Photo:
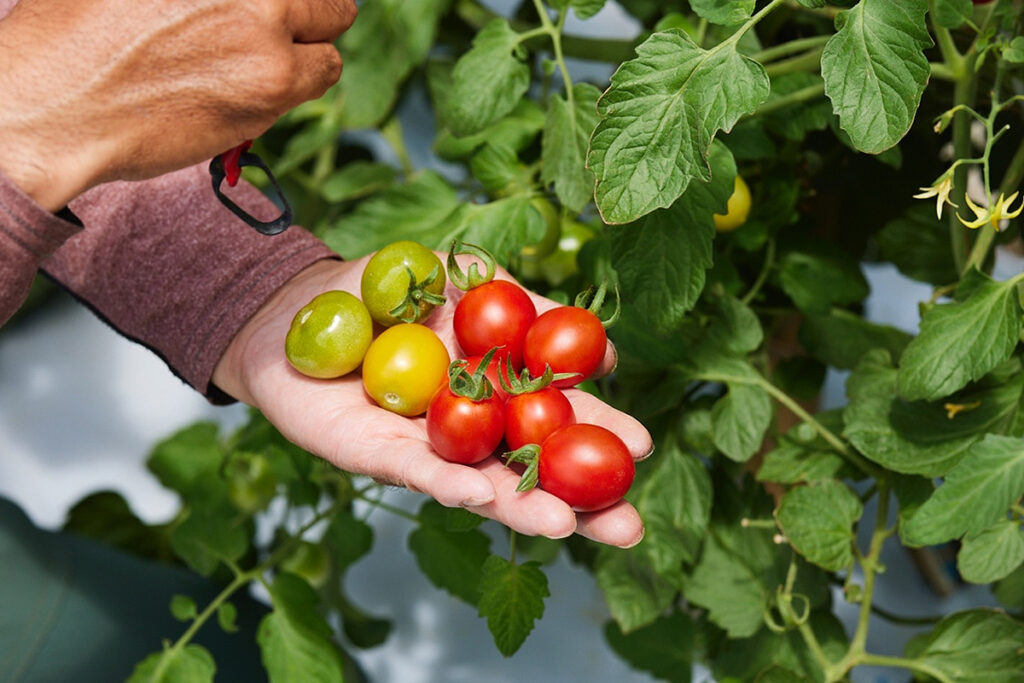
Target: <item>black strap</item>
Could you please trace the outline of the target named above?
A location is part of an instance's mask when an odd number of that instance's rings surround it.
[[[260,168],[266,175],[273,187],[278,200],[283,207],[281,215],[272,221],[262,221],[249,214],[221,192],[221,185],[226,177],[221,156],[214,157],[209,168],[215,194],[222,204],[243,221],[259,232],[266,235],[275,235],[284,231],[292,224],[293,216],[292,210],[279,185],[268,167],[258,155],[246,151],[239,156],[239,167],[253,166]]]

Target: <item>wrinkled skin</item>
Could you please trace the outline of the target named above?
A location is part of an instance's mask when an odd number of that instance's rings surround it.
[[[641,540],[644,528],[636,510],[625,500],[594,513],[576,513],[559,499],[539,489],[517,493],[518,474],[493,456],[471,466],[449,463],[435,453],[428,442],[424,418],[404,418],[379,408],[364,393],[358,372],[336,380],[321,381],[306,377],[292,369],[283,355],[283,340],[295,311],[318,292],[334,288],[358,293],[361,274],[368,257],[350,262],[322,261],[306,269],[275,294],[233,340],[215,371],[214,380],[219,387],[245,403],[257,407],[290,440],[344,470],[428,494],[447,507],[462,506],[474,512],[495,519],[521,533],[559,538],[576,533],[607,544],[628,548]],[[650,435],[638,421],[579,389],[565,390],[580,422],[600,423],[620,436],[636,460],[648,456],[653,448]],[[462,292],[450,284],[445,291],[449,301],[424,322],[438,334],[454,358],[461,355],[453,332],[452,313]],[[615,351],[609,343],[599,374],[611,372],[615,363]],[[556,306],[555,302],[531,294],[540,313]],[[497,276],[511,280],[503,270]]]

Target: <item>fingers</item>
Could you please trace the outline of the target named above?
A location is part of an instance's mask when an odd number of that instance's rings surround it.
[[[570,507],[554,496],[536,488],[526,492],[515,491],[520,476],[496,458],[490,457],[475,468],[491,481],[495,491],[495,499],[486,505],[469,507],[471,511],[499,522],[520,533],[531,536],[545,536],[551,538],[564,538],[576,531],[576,518]]]
[[[602,510],[594,512],[577,514],[577,533],[592,540],[622,548],[628,548],[638,544],[644,537],[644,526],[639,514],[634,507],[625,501],[620,501],[615,504]]]
[[[297,44],[293,47],[294,67],[290,75],[290,100],[285,107],[289,109],[308,100],[317,99],[339,80],[342,70],[342,59],[335,46],[327,41],[307,44]]]
[[[291,32],[295,43],[332,42],[351,26],[356,16],[357,10],[354,0],[290,0],[287,7],[286,26]]]

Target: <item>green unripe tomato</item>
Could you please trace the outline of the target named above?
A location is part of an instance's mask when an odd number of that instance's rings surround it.
[[[355,295],[336,289],[316,296],[295,315],[285,341],[286,356],[294,368],[303,374],[316,378],[335,378],[347,374],[359,366],[372,340],[373,325],[370,315],[365,305]]]
[[[536,210],[544,220],[545,230],[544,235],[539,242],[521,247],[520,256],[524,262],[536,262],[554,252],[558,245],[562,230],[561,221],[558,209],[547,199],[543,197],[534,197],[530,203],[532,208]]]
[[[297,546],[295,550],[281,562],[280,568],[303,578],[315,588],[319,589],[324,585],[330,574],[330,559],[328,554],[322,546],[302,539]]]
[[[372,256],[366,266],[361,279],[361,295],[373,320],[382,325],[390,327],[401,322],[416,323],[425,320],[436,306],[444,302],[443,292],[447,281],[445,269],[436,254],[425,246],[413,241],[404,240],[389,244]]]

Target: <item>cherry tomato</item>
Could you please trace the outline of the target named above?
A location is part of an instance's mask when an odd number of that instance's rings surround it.
[[[522,247],[519,255],[522,260],[528,262],[537,262],[555,251],[558,246],[561,235],[561,220],[558,209],[548,200],[543,197],[534,197],[530,203],[532,208],[538,212],[544,220],[545,228],[545,234],[539,242]]]
[[[444,300],[443,293],[447,280],[445,269],[436,254],[425,246],[413,241],[404,240],[388,244],[371,257],[364,270],[361,280],[361,295],[374,321],[385,326],[391,326],[401,322],[420,322],[426,319],[437,305]],[[410,271],[415,281],[411,283]]]
[[[509,359],[514,367],[521,368],[523,343],[528,329],[536,317],[536,309],[525,290],[516,284],[505,280],[493,280],[485,284],[475,287],[466,292],[456,307],[453,322],[455,333],[459,344],[467,356],[482,355],[495,346],[504,347],[500,353]]]
[[[599,366],[606,352],[607,336],[601,320],[589,310],[572,306],[561,306],[541,314],[530,327],[527,333],[523,349],[524,364],[532,376],[540,377],[548,364],[554,373],[574,373],[573,377],[554,381],[553,386],[562,388],[573,386],[590,377]]]
[[[492,386],[493,392],[503,403],[507,400],[508,395],[502,387],[499,378],[498,360],[493,356],[485,371],[485,375]],[[474,355],[465,359],[467,364],[466,370],[470,373],[474,373],[484,357],[480,355]]]
[[[372,321],[365,305],[356,297],[348,292],[333,290],[318,295],[298,311],[285,338],[285,353],[292,366],[303,374],[317,378],[334,378],[346,374],[359,366],[372,340]]]
[[[538,463],[538,486],[564,501],[575,510],[584,512],[599,510],[614,504],[626,494],[635,476],[635,464],[625,444],[612,432],[600,426],[588,424],[573,424],[555,431],[542,443]]]
[[[426,414],[426,427],[429,440],[435,451],[446,460],[462,464],[471,464],[481,461],[493,453],[502,440],[505,425],[504,404],[494,392],[487,398],[477,401],[456,394],[447,386],[442,386],[431,401]]]
[[[320,588],[325,584],[330,574],[330,558],[327,552],[321,545],[303,540],[298,543],[294,551],[281,562],[281,569],[297,575],[303,578],[315,588]]]
[[[510,449],[517,449],[527,444],[541,444],[556,429],[575,423],[575,413],[569,401],[560,390],[551,385],[539,390],[510,396],[505,403],[505,440]]]
[[[742,226],[747,220],[751,207],[751,194],[749,188],[743,179],[738,174],[735,178],[734,190],[728,201],[725,214],[714,214],[713,218],[716,230],[720,232],[730,232]]]
[[[412,323],[402,323],[387,329],[374,340],[367,351],[363,364],[363,384],[368,394],[383,408],[404,416],[416,416],[425,412],[432,397],[447,378],[447,370],[450,359],[447,349],[433,331],[423,325]]]
[[[266,507],[276,494],[277,482],[267,458],[257,453],[237,452],[232,454],[225,465],[224,473],[227,478],[229,498],[235,507],[244,513],[254,513]]]

